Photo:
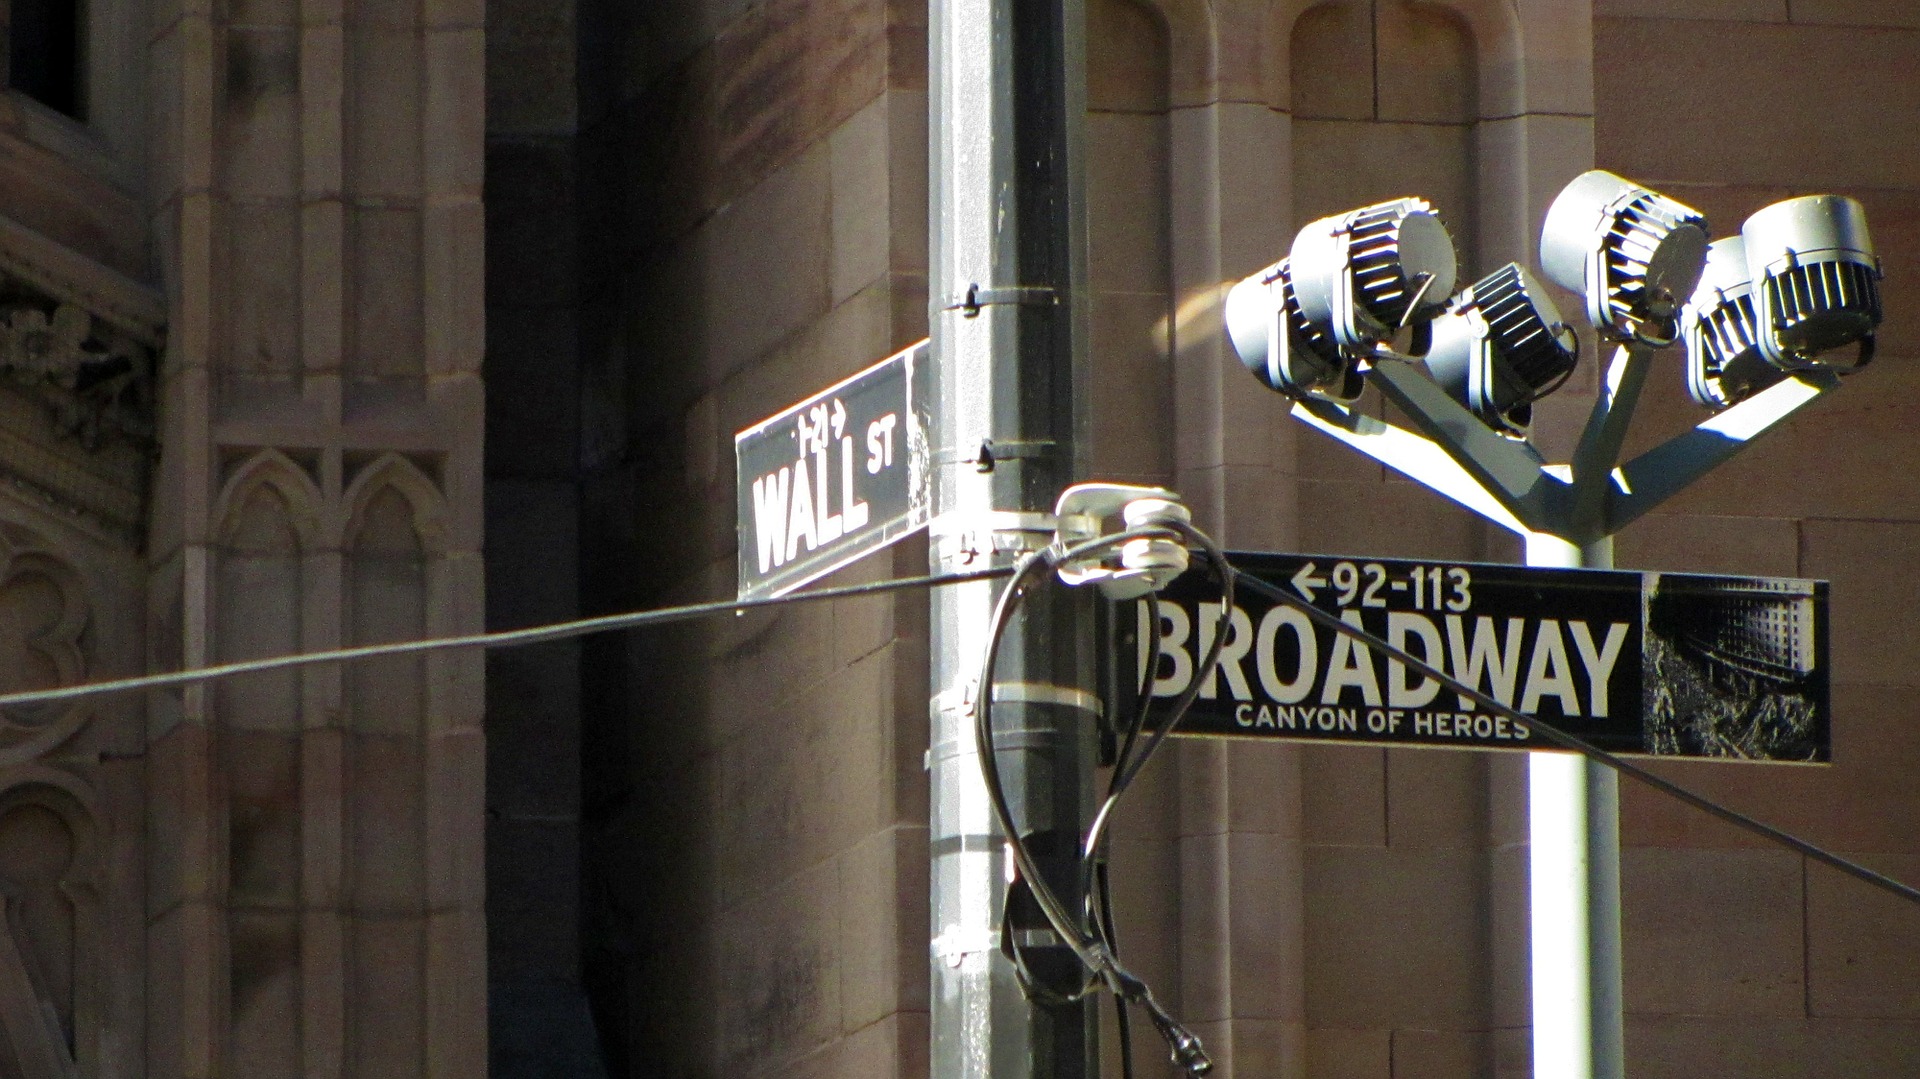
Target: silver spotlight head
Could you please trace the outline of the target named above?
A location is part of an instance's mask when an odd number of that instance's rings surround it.
[[[1716,409],[1728,407],[1781,380],[1786,374],[1765,359],[1758,345],[1757,322],[1753,285],[1748,266],[1745,241],[1740,235],[1716,241],[1710,245],[1702,278],[1681,316],[1689,393],[1700,404]]]
[[[1756,294],[1758,345],[1765,359],[1784,370],[1828,368],[1846,372],[1863,366],[1872,358],[1874,333],[1881,320],[1880,264],[1872,249],[1863,207],[1853,199],[1830,194],[1790,199],[1759,210],[1742,225],[1748,268]],[[1838,362],[1822,358],[1822,354],[1856,343],[1861,347],[1850,361]]]
[[[1707,245],[1706,221],[1699,211],[1603,170],[1592,170],[1575,179],[1557,196],[1546,217],[1540,241],[1540,264],[1546,278],[1585,297],[1588,321],[1606,338],[1618,341],[1637,341],[1661,347],[1676,339],[1678,309],[1692,295],[1701,272]]]
[[[1521,266],[1511,263],[1462,291],[1447,313],[1432,322],[1432,345],[1425,358],[1429,371],[1438,384],[1494,430],[1517,438],[1525,435],[1531,423],[1531,403],[1558,387],[1574,369],[1578,356],[1578,338],[1566,324],[1543,286]]]
[[[1364,372],[1357,357],[1343,353],[1327,332],[1307,322],[1301,315],[1287,259],[1282,260],[1238,282],[1229,292],[1224,312],[1229,339],[1242,362],[1266,387],[1295,398],[1318,397],[1345,403],[1356,399],[1364,388]]]
[[[1443,311],[1456,279],[1457,265],[1454,243],[1433,206],[1423,199],[1411,197],[1373,205],[1310,223],[1297,234],[1288,260],[1301,315],[1312,326],[1331,337],[1341,348],[1367,353],[1404,326],[1421,323]]]

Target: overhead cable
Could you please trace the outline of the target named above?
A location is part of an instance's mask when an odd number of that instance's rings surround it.
[[[106,694],[172,687],[236,676],[320,664],[453,649],[518,647],[597,634],[679,622],[718,614],[737,613],[800,602],[850,598],[913,589],[970,583],[1010,576],[1012,567],[996,567],[963,573],[912,577],[758,598],[719,601],[602,616],[503,631],[385,643],[241,661],[177,671],[0,695],[0,708],[69,701]]]

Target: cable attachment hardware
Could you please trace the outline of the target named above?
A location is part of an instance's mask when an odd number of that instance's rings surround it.
[[[1149,1014],[1156,1028],[1169,1043],[1172,1062],[1193,1077],[1204,1077],[1212,1071],[1213,1064],[1199,1038],[1178,1023],[1157,1015]]]
[[[1173,529],[1191,522],[1191,512],[1180,502],[1178,493],[1162,488],[1106,483],[1087,483],[1070,486],[1059,496],[1054,513],[1057,522],[1054,545],[1060,551],[1101,537],[1103,519],[1119,514],[1127,531],[1165,527],[1168,534],[1139,536],[1119,544],[1117,554],[1100,553],[1059,564],[1059,579],[1072,587],[1095,582],[1106,597],[1115,600],[1133,599],[1164,588],[1189,568],[1189,553]]]
[[[1175,1019],[1154,997],[1147,985],[1101,950],[1100,954],[1108,960],[1106,967],[1101,973],[1107,988],[1125,1003],[1142,1007],[1155,1028],[1168,1046],[1171,1062],[1193,1079],[1201,1079],[1212,1071],[1213,1063],[1199,1037]]]

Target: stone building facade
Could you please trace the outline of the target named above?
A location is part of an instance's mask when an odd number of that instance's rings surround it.
[[[0,669],[12,689],[481,628],[484,8],[476,3],[16,3],[9,22],[12,79],[0,107],[6,188],[0,244],[6,331],[0,429]],[[482,680],[480,658],[468,654],[272,675],[5,715],[0,769],[0,869],[7,915],[0,951],[0,1073],[12,1076],[473,1075],[485,1073]]]
[[[733,588],[730,433],[926,334],[926,13],[914,0],[94,0],[14,0],[0,128],[0,690],[724,596]],[[925,604],[909,595],[781,609],[654,634],[304,671],[0,716],[0,1077],[920,1075],[926,1070]],[[1831,578],[1836,763],[1816,770],[1669,764],[1673,777],[1909,881],[1920,879],[1916,643],[1910,565],[1920,553],[1915,347],[1920,209],[1920,15],[1881,0],[1088,0],[1091,308],[1096,473],[1181,489],[1211,532],[1234,546],[1460,559],[1510,559],[1511,541],[1299,427],[1237,367],[1217,329],[1225,286],[1276,258],[1301,222],[1378,198],[1418,192],[1442,207],[1472,271],[1530,256],[1543,209],[1565,179],[1598,164],[1704,209],[1721,235],[1776,198],[1829,189],[1865,202],[1888,273],[1881,359],[1828,400],[1618,540],[1621,566]],[[1118,832],[1119,914],[1134,965],[1206,1039],[1225,1075],[1365,1079],[1527,1073],[1522,775],[1517,758],[1396,750],[1184,744],[1143,778]],[[1636,1077],[1920,1075],[1920,912],[1632,787],[1623,794],[1628,1065]],[[1641,441],[1695,418],[1672,364],[1654,376]],[[1596,387],[1592,363],[1540,410],[1546,441],[1563,440]],[[925,546],[911,541],[843,572],[845,581],[921,571]]]
[[[1382,198],[1421,193],[1441,207],[1473,277],[1513,258],[1531,264],[1543,212],[1565,181],[1595,165],[1638,178],[1702,209],[1724,236],[1755,208],[1794,194],[1833,190],[1865,202],[1887,270],[1882,357],[1831,398],[1618,539],[1620,566],[1831,578],[1837,763],[1821,770],[1668,764],[1666,773],[1871,864],[1914,878],[1920,798],[1901,778],[1919,750],[1910,721],[1916,662],[1903,568],[1920,550],[1914,491],[1913,255],[1920,144],[1893,118],[1914,112],[1920,23],[1905,5],[1834,0],[1089,0],[1089,206],[1094,474],[1180,489],[1215,536],[1242,548],[1481,560],[1518,557],[1511,538],[1291,421],[1228,353],[1218,326],[1224,287],[1276,259],[1305,221]],[[730,434],[927,333],[925,9],[919,2],[832,0],[606,5],[580,3],[581,367],[580,596],[594,610],[727,594],[734,577]],[[583,971],[614,1075],[919,1075],[926,1067],[925,655],[922,601],[903,597],[801,607],[593,647],[583,658]],[[1430,751],[1186,744],[1145,776],[1116,832],[1119,920],[1136,968],[1207,1041],[1224,1075],[1380,1078],[1527,1074],[1524,770],[1520,758]],[[1643,1077],[1920,1073],[1920,912],[1628,784],[1623,837],[1629,1073]],[[1654,374],[1630,452],[1699,419],[1673,355]],[[1592,341],[1573,383],[1540,405],[1542,439],[1563,455],[1598,383]],[[919,570],[923,549],[912,544],[844,572],[850,581]],[[1143,1074],[1171,1074],[1142,1034]]]

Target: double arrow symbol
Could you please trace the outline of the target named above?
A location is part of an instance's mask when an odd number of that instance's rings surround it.
[[[799,453],[804,456],[811,448],[816,450],[825,444],[828,437],[837,439],[843,436],[847,424],[848,412],[842,400],[837,397],[831,399],[830,407],[826,404],[816,405],[796,415],[795,437],[799,447]],[[810,422],[809,414],[815,415],[819,418]],[[831,435],[827,433],[830,427]]]

